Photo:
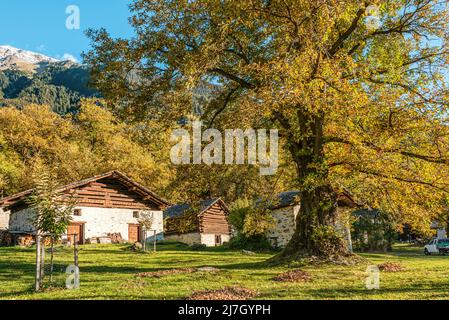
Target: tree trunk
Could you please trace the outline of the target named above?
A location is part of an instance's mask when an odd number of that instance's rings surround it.
[[[45,275],[45,236],[42,236],[41,239],[41,253],[40,260],[41,258],[40,265],[41,263],[40,270],[40,276],[41,284],[43,280]]]
[[[302,111],[298,111],[298,118],[301,135],[301,139],[295,141],[289,140],[290,152],[296,165],[298,182],[300,190],[300,209],[296,221],[296,228],[291,240],[277,258],[284,260],[296,260],[308,256],[315,256],[323,259],[336,258],[347,255],[349,252],[342,239],[336,235],[334,228],[337,214],[337,196],[328,180],[328,170],[324,157],[323,124],[324,120],[323,116],[308,114]]]
[[[54,267],[53,263],[54,259],[54,238],[55,237],[51,236],[51,251],[50,268],[50,283],[52,283],[53,279],[53,271]]]
[[[337,204],[336,194],[329,185],[325,185],[316,188],[311,191],[307,190],[300,193],[300,209],[296,221],[296,229],[289,243],[281,254],[282,258],[290,258],[295,259],[305,256],[315,256],[322,259],[337,258],[348,253],[347,248],[344,243],[335,232],[334,227],[337,218],[336,214]]]

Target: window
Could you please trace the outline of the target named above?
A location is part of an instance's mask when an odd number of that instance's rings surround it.
[[[76,216],[81,216],[82,214],[81,209],[74,209],[73,215]]]
[[[139,211],[133,211],[133,218],[139,218]]]

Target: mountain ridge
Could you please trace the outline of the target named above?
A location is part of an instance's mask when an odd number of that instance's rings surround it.
[[[59,60],[42,54],[5,45],[0,45],[0,106],[13,106],[19,108],[31,103],[49,105],[56,113],[63,114],[70,112],[76,112],[80,104],[81,99],[87,97],[99,97],[98,92],[88,86],[90,72],[87,66],[68,60]]]
[[[26,72],[33,72],[41,69],[51,64],[63,63],[64,64],[70,63],[71,64],[77,64],[70,60],[62,60],[58,59],[39,53],[31,51],[18,48],[8,45],[0,45],[0,70],[18,70]]]

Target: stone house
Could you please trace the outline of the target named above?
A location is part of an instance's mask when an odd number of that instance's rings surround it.
[[[172,240],[182,242],[190,245],[195,244],[203,244],[207,246],[219,246],[231,239],[231,229],[228,220],[229,209],[222,199],[217,198],[215,199],[210,199],[191,204],[184,203],[175,205],[164,211],[165,223],[165,231],[164,235],[166,240]]]
[[[268,208],[271,210],[274,221],[274,225],[267,233],[267,238],[269,239],[273,246],[280,248],[285,247],[293,236],[296,226],[296,219],[300,209],[299,191],[287,191],[277,195],[277,200]],[[341,210],[349,208],[356,208],[358,205],[346,191],[338,193],[338,210]],[[352,249],[351,240],[349,230],[345,227],[337,226],[342,232],[347,239],[351,251]]]
[[[9,213],[4,211],[4,210],[0,208],[0,231],[5,230],[7,230],[9,227]]]
[[[72,195],[76,201],[76,205],[72,215],[72,220],[67,232],[68,240],[73,241],[74,235],[78,238],[80,245],[89,240],[96,241],[100,238],[107,237],[113,234],[119,234],[122,239],[131,243],[142,240],[142,231],[138,219],[142,212],[150,213],[153,220],[152,227],[158,239],[163,239],[163,209],[170,204],[147,188],[139,184],[118,171],[113,171],[69,184],[56,190],[63,196]],[[2,221],[7,221],[8,232],[15,237],[26,235],[34,235],[36,231],[33,225],[35,214],[34,210],[27,205],[26,198],[32,194],[33,190],[28,190],[17,194],[9,196],[0,200],[0,206],[4,212]]]

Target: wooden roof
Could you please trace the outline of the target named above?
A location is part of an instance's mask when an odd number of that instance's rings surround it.
[[[296,190],[289,191],[283,192],[277,195],[277,198],[270,207],[271,210],[297,205],[300,203],[300,192]],[[337,191],[337,202],[339,207],[347,207],[354,208],[362,206],[355,201],[349,192],[345,190],[341,191]]]
[[[193,207],[198,206],[198,210],[197,215],[201,215],[203,213],[215,204],[220,203],[223,207],[227,213],[229,213],[229,209],[225,203],[221,198],[214,198],[200,201],[192,205],[187,203],[177,204],[172,206],[168,208],[164,211],[164,217],[170,218],[179,217],[181,216],[193,208]]]
[[[122,173],[118,171],[114,170],[106,173],[89,178],[66,185],[58,188],[57,192],[62,193],[71,189],[74,189],[102,179],[109,178],[117,180],[124,185],[130,188],[135,192],[140,195],[146,200],[150,200],[161,207],[164,208],[170,205],[168,201],[161,197],[142,185],[136,182]],[[24,200],[33,193],[33,188],[1,199],[0,200],[0,207],[8,207],[12,205],[16,204]]]

